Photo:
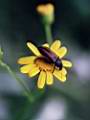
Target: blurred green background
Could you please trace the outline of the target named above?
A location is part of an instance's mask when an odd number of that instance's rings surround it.
[[[0,46],[2,46],[4,53],[4,61],[11,66],[14,71],[26,82],[32,91],[33,95],[38,96],[38,98],[34,103],[30,103],[27,99],[27,97],[22,95],[23,91],[22,87],[15,79],[11,77],[5,69],[0,66],[0,120],[90,120],[90,66],[89,68],[90,60],[90,0],[11,0],[0,0]],[[44,29],[41,23],[40,18],[36,11],[36,6],[41,3],[46,3],[49,1],[55,5],[55,22],[52,27],[53,39],[60,39],[64,45],[68,47],[69,51],[67,56],[73,63],[73,68],[69,72],[67,82],[63,84],[56,79],[54,85],[48,88],[48,87],[43,91],[36,88],[37,77],[32,79],[29,78],[25,75],[20,74],[19,69],[19,65],[17,65],[17,59],[22,56],[30,55],[30,52],[26,45],[27,40],[32,40],[35,44],[40,45],[46,42],[45,38],[46,40]]]

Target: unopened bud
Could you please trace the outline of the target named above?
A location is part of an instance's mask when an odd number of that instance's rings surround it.
[[[54,21],[54,5],[53,5],[49,3],[45,5],[43,4],[38,6],[37,9],[38,13],[42,16],[43,23],[48,24],[52,24]]]

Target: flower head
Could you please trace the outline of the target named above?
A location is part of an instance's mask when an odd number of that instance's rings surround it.
[[[70,61],[63,59],[63,58],[67,52],[67,48],[65,47],[61,47],[61,42],[58,40],[57,40],[53,42],[51,46],[50,47],[48,43],[42,45],[42,46],[47,48],[54,53],[57,57],[58,58],[61,60],[62,64],[62,69],[60,70],[54,65],[56,64],[51,62],[47,62],[47,57],[43,56],[40,52],[38,48],[33,44],[30,42],[27,43],[27,45],[29,48],[34,54],[34,56],[29,56],[20,58],[18,61],[19,64],[23,65],[20,69],[21,73],[29,74],[27,75],[30,77],[32,77],[38,74],[39,74],[39,77],[37,83],[38,88],[43,88],[45,86],[45,82],[48,85],[52,85],[54,81],[53,76],[54,76],[62,82],[65,82],[66,80],[67,71],[66,68],[68,67],[72,67],[72,63]]]
[[[54,5],[53,5],[50,3],[46,4],[42,4],[38,6],[37,7],[37,11],[41,16],[42,14],[43,20],[43,22],[47,24],[49,23],[50,25],[54,20]]]

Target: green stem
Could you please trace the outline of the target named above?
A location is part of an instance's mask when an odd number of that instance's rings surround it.
[[[51,44],[53,41],[51,29],[51,25],[49,24],[44,24],[46,36],[46,39],[49,44]]]
[[[9,66],[1,60],[0,61],[0,65],[6,69],[19,83],[23,86],[25,93],[25,94],[30,102],[33,102],[34,100],[33,95],[31,93],[30,89],[28,88],[23,80],[19,78]]]

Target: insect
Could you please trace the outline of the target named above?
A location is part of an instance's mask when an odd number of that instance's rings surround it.
[[[45,60],[49,63],[53,63],[55,66],[56,67],[60,69],[58,70],[61,70],[63,66],[62,63],[61,59],[54,53],[48,48],[46,47],[38,47],[38,49],[43,56],[44,56]]]

